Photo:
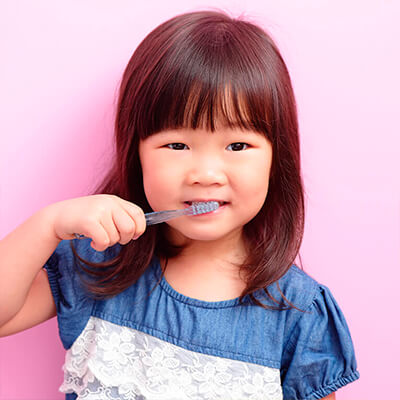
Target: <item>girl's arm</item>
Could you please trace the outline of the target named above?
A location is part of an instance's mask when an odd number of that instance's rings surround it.
[[[19,331],[23,330],[55,315],[55,306],[51,294],[46,272],[42,268],[61,240],[56,235],[53,228],[53,209],[51,205],[37,212],[0,241],[0,336],[16,332],[8,333],[11,321],[18,317],[18,313],[25,307],[24,316],[20,314],[18,321]],[[27,306],[23,307],[28,299]]]
[[[2,326],[0,328],[0,337],[8,336],[28,329],[48,320],[57,315],[56,307],[50,287],[46,272],[43,268],[37,275],[30,289],[24,304],[19,312],[12,318]]]

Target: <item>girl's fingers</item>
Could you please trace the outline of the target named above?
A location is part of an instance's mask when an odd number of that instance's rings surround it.
[[[123,199],[121,199],[121,205],[127,213],[128,213],[135,224],[135,233],[132,239],[136,239],[144,233],[146,229],[146,222],[143,210],[138,206],[133,203],[127,201]]]
[[[117,207],[112,211],[112,216],[114,224],[118,232],[118,240],[115,241],[116,237],[115,236],[113,240],[113,244],[118,242],[122,244],[126,244],[131,241],[136,231],[136,225],[135,220],[132,219],[129,213],[122,207]]]
[[[109,245],[110,241],[109,236],[104,226],[100,223],[95,223],[97,224],[94,224],[92,229],[88,230],[88,232],[83,232],[84,235],[91,238],[92,239],[91,246],[93,248],[97,251],[101,252],[105,250]]]
[[[146,223],[143,210],[134,204],[116,196],[112,196],[114,201],[109,207],[102,206],[99,210],[98,216],[94,217],[88,216],[84,225],[86,228],[84,232],[78,232],[92,239],[91,246],[96,250],[101,252],[117,243],[126,244],[142,235],[146,228]],[[115,202],[117,199],[117,205]]]
[[[100,222],[103,226],[107,233],[109,242],[107,247],[111,247],[112,246],[116,243],[120,241],[121,237],[118,226],[115,222],[114,220],[114,216],[115,210],[119,208],[115,206],[115,208],[106,212],[102,217]]]

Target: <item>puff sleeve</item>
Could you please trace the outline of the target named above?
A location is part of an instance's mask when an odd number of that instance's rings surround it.
[[[70,348],[75,340],[86,326],[87,322],[91,315],[95,301],[92,295],[86,289],[78,272],[79,269],[78,262],[71,248],[71,241],[67,240],[63,240],[59,244],[44,266],[47,272],[49,283],[56,306],[60,338],[65,349]],[[83,239],[79,240],[74,240],[74,245],[79,256],[86,260],[97,263],[102,262],[109,259],[115,255],[114,251],[117,247],[109,248],[104,252],[96,252],[90,245],[92,239]]]
[[[359,378],[353,345],[350,333],[343,314],[328,288],[320,284],[316,296],[308,309],[300,318],[291,333],[283,353],[281,369],[281,376],[284,400],[303,400],[320,399],[327,396],[341,387]]]

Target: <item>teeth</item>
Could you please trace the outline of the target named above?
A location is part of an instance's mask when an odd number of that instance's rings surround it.
[[[227,203],[224,201],[218,201],[218,204],[221,206]],[[185,201],[186,204],[192,205],[194,203],[191,201]],[[206,202],[194,202],[198,204],[204,203],[208,203]],[[212,199],[211,201],[213,201]]]

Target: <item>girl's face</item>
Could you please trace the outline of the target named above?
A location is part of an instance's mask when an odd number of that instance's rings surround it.
[[[139,153],[143,174],[144,189],[148,202],[154,211],[181,209],[188,206],[186,202],[215,200],[227,203],[212,213],[195,216],[185,216],[173,219],[167,222],[173,234],[186,239],[209,241],[213,241],[241,234],[243,226],[258,214],[264,203],[268,190],[269,177],[272,159],[272,145],[261,133],[228,128],[222,128],[213,133],[200,129],[182,129],[163,131],[140,141]]]

